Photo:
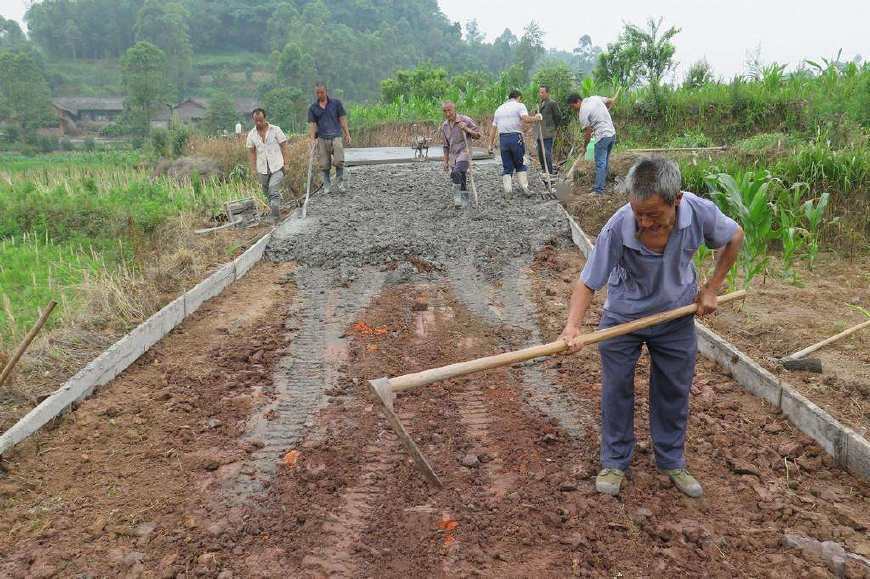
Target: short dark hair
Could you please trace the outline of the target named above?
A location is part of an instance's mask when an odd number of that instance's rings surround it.
[[[262,114],[264,118],[267,118],[267,114],[265,110],[265,109],[258,107],[259,108],[255,108],[251,113],[252,118],[253,117],[260,113]]]
[[[522,97],[522,93],[518,90],[515,89],[510,91],[509,95],[509,99],[514,99]]]
[[[574,104],[580,102],[582,102],[582,98],[579,94],[575,93],[571,93],[566,99],[568,104]]]
[[[543,89],[548,93],[550,93],[550,86],[545,84],[543,84],[538,88]]]

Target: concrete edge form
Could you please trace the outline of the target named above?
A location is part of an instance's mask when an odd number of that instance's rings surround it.
[[[246,275],[254,265],[263,259],[266,248],[275,230],[266,234],[234,260],[221,266],[208,277],[164,307],[115,343],[71,377],[57,390],[0,436],[0,456],[84,399],[90,396],[97,388],[110,382],[199,308],[206,301],[221,294],[226,288]],[[298,219],[297,211],[282,224]],[[295,233],[298,228],[288,228]]]
[[[725,369],[745,390],[763,399],[778,409],[802,432],[812,438],[832,456],[837,464],[855,476],[864,480],[870,480],[870,443],[860,434],[844,425],[800,393],[792,386],[778,378],[722,337],[696,320],[699,352]],[[562,207],[565,216],[569,223],[573,241],[586,257],[592,251],[592,242],[569,213]]]

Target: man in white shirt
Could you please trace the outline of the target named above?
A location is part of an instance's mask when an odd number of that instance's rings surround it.
[[[499,148],[503,166],[503,189],[506,195],[512,193],[512,176],[515,171],[517,178],[524,193],[529,194],[527,167],[524,162],[525,150],[523,131],[525,127],[524,123],[532,123],[539,122],[543,118],[540,114],[533,116],[529,115],[527,108],[522,102],[522,94],[517,90],[512,90],[509,95],[509,100],[503,104],[495,111],[490,139],[490,152],[492,152],[497,136],[499,141]]]
[[[280,219],[280,206],[281,196],[280,185],[287,172],[289,164],[289,150],[287,138],[280,127],[269,124],[266,118],[266,111],[260,107],[253,111],[252,116],[255,126],[248,134],[246,146],[249,152],[249,161],[252,174],[257,175],[264,194],[268,198],[273,223],[277,224]]]
[[[596,139],[594,150],[596,171],[593,193],[600,195],[604,194],[608,168],[609,157],[615,142],[616,131],[610,114],[610,110],[615,102],[615,98],[592,96],[582,98],[578,95],[574,94],[568,97],[568,103],[574,111],[578,112],[581,126],[584,130],[584,152],[592,137]]]

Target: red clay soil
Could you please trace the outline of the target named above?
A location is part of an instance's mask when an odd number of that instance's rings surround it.
[[[683,498],[650,464],[644,370],[638,373],[637,427],[641,443],[630,482],[620,498],[601,497],[591,489],[597,462],[598,363],[594,351],[542,362],[545,374],[576,401],[578,415],[590,417],[585,434],[574,438],[529,406],[522,369],[508,368],[444,382],[399,395],[397,413],[445,483],[440,491],[427,486],[367,395],[366,379],[401,374],[496,352],[520,338],[515,328],[485,323],[462,306],[446,286],[437,283],[390,286],[382,292],[347,330],[350,357],[324,408],[311,418],[305,437],[266,485],[264,494],[244,503],[224,490],[235,475],[249,468],[249,445],[239,438],[249,414],[262,403],[253,393],[269,390],[273,370],[287,345],[281,319],[295,298],[293,284],[283,283],[293,265],[262,264],[55,429],[5,463],[8,473],[0,482],[0,576],[107,575],[178,577],[443,576],[691,575],[828,576],[821,559],[781,546],[785,532],[837,542],[853,553],[870,556],[867,515],[870,487],[836,468],[816,445],[706,362],[698,366],[688,444],[690,466],[705,485],[705,499]],[[538,255],[532,274],[538,319],[546,339],[555,338],[562,325],[568,291],[583,261],[575,251],[547,250]]]

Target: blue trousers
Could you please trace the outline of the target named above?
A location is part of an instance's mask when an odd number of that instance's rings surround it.
[[[623,336],[601,342],[599,346],[602,363],[601,436],[601,463],[604,468],[615,468],[625,471],[629,466],[635,445],[634,422],[634,386],[636,365],[644,342],[650,354],[649,405],[650,434],[653,440],[657,466],[662,469],[685,468],[684,450],[687,426],[689,397],[695,369],[697,343],[693,315]],[[619,324],[617,320],[605,312],[599,327],[604,328]]]
[[[615,141],[615,137],[605,137],[595,142],[594,151],[596,171],[594,186],[593,191],[599,193],[604,193],[605,185],[608,172],[608,167],[609,157]]]
[[[546,167],[546,169],[550,174],[554,175],[557,173],[553,163],[553,154],[554,138],[543,138],[544,151],[541,151],[540,142],[538,145],[538,158],[542,168]],[[546,165],[544,164],[546,160]]]
[[[524,164],[525,148],[523,135],[519,133],[501,133],[499,139],[500,152],[503,166],[503,175],[511,175],[515,172],[524,172],[528,170],[527,166]]]

